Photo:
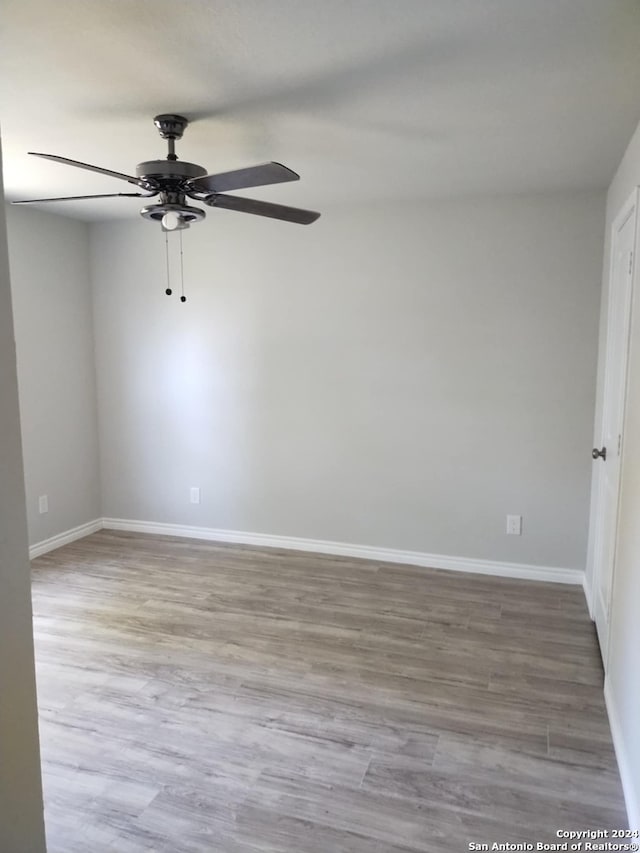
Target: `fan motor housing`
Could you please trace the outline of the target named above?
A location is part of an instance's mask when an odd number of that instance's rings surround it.
[[[196,164],[178,160],[154,160],[140,163],[136,167],[136,176],[143,180],[149,179],[155,182],[160,182],[163,180],[186,181],[201,177],[207,174],[206,169]]]

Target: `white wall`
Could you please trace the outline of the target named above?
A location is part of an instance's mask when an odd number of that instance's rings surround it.
[[[35,543],[100,517],[96,393],[89,260],[88,225],[64,217],[23,208],[9,207],[7,211],[10,262],[17,347],[19,393],[23,427],[24,460],[30,544]],[[38,496],[48,494],[49,513],[41,515],[38,510]]]
[[[315,225],[304,228],[217,210],[184,235],[187,304],[165,296],[164,239],[158,227],[139,219],[90,227],[99,397],[103,515],[331,540],[473,558],[583,569],[585,561],[604,210],[603,194],[579,193],[330,210]],[[524,515],[523,536],[505,536],[506,513]],[[201,486],[202,505],[189,505],[189,486]]]
[[[27,536],[14,337],[4,207],[0,204],[0,600],[0,850],[5,853],[41,853],[45,850],[37,723],[29,565],[27,549]],[[0,167],[0,200],[3,199]]]
[[[630,818],[635,828],[640,830],[640,667],[638,660],[640,649],[640,294],[636,289],[633,306],[630,357],[622,465],[622,476],[616,561],[610,617],[611,632],[606,690],[609,709]],[[610,187],[607,198],[607,235],[618,212],[634,188],[640,184],[640,125],[630,144]],[[607,241],[604,262],[603,308],[601,322],[601,360],[595,442],[602,440],[600,432],[603,362],[605,357],[609,250]]]

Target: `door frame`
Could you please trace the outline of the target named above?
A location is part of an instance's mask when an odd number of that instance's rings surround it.
[[[610,377],[607,370],[612,351],[612,333],[611,324],[612,292],[611,285],[614,273],[616,236],[630,216],[635,215],[633,246],[633,261],[629,294],[623,306],[625,337],[623,352],[622,423],[621,467],[617,485],[617,499],[613,536],[613,552],[607,622],[607,635],[611,629],[609,616],[615,576],[619,515],[619,505],[622,477],[622,459],[624,452],[624,425],[626,418],[626,401],[628,386],[628,372],[630,345],[631,318],[638,275],[637,251],[640,244],[640,187],[636,187],[622,206],[611,224],[609,235],[609,255],[606,304],[602,306],[606,311],[606,334],[602,349],[604,360],[602,367],[602,402],[594,433],[594,447],[602,446],[607,412]],[[601,564],[603,541],[602,509],[604,498],[604,479],[602,466],[595,461],[592,476],[592,494],[587,561],[585,580],[585,590],[590,616],[595,619],[599,577],[598,570]],[[607,671],[609,643],[607,638],[606,650],[603,656],[603,667]]]

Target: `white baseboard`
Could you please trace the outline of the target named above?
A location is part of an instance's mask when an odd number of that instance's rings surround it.
[[[616,703],[609,679],[605,676],[604,693],[610,728],[621,780],[630,830],[640,831],[640,789],[638,781],[634,777],[633,766],[627,754],[620,720]]]
[[[29,558],[33,559],[55,549],[84,537],[103,528],[103,519],[97,519],[63,532],[40,542],[36,543],[29,548]]]
[[[105,518],[102,526],[107,529],[174,536],[245,545],[303,551],[424,567],[501,576],[505,577],[581,585],[583,581],[584,572],[576,569],[559,568],[456,557],[338,542],[191,526],[123,519]]]
[[[561,568],[467,558],[322,540],[293,537],[126,519],[105,518],[94,520],[35,544],[29,548],[30,559],[34,558],[104,528],[108,529],[188,538],[236,544],[318,553],[430,568],[491,575],[520,579],[583,585],[587,594],[584,572],[576,569]]]

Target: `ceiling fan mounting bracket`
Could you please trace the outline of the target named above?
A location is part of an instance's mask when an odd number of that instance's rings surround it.
[[[172,140],[181,139],[185,130],[189,123],[188,119],[182,116],[175,114],[160,114],[154,118],[154,123],[163,139],[167,139]]]

